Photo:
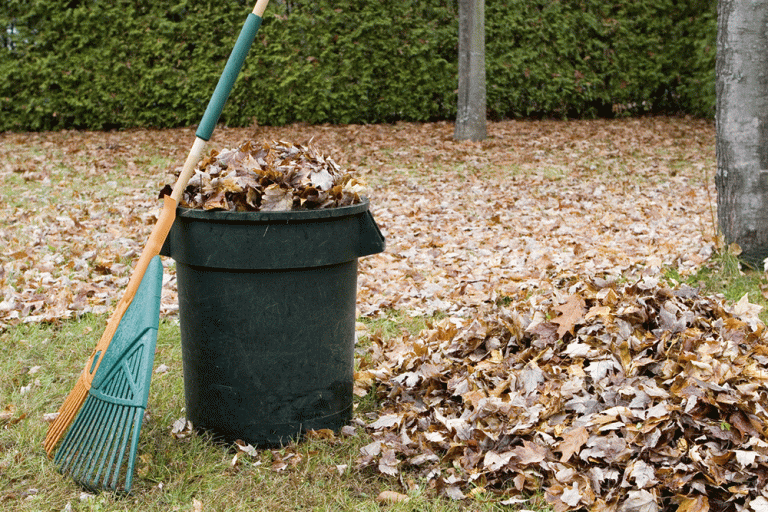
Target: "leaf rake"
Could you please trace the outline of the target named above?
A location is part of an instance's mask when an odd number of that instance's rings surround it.
[[[123,296],[117,305],[100,339],[74,387],[60,408],[58,416],[51,424],[43,444],[47,454],[51,457],[61,441],[61,446],[54,459],[60,470],[91,490],[108,489],[130,492],[139,434],[147,402],[159,320],[160,293],[162,286],[162,265],[158,255],[175,218],[176,207],[213,131],[261,23],[268,0],[258,0],[242,29],[196,132],[196,138],[170,196],[165,196],[162,211],[138,261]]]
[[[105,489],[130,491],[140,431],[147,403],[159,321],[160,295],[162,284],[162,264],[159,256],[155,256],[146,270],[137,294],[142,300],[134,300],[125,313],[102,360],[105,370],[96,374],[83,405],[55,457],[54,461],[63,473],[69,475],[77,482],[91,490]]]

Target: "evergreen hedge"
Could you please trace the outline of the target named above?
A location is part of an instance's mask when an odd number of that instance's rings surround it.
[[[251,5],[243,1],[214,2],[210,0],[74,0],[57,4],[35,0],[5,0],[0,22],[5,28],[0,49],[0,130],[94,129],[189,126],[198,122]],[[559,116],[588,117],[649,112],[683,112],[701,116],[714,116],[714,72],[717,0],[486,0],[486,45],[488,116],[494,119],[524,116]],[[220,120],[230,125],[308,123],[365,123],[453,119],[456,113],[458,0],[401,0],[393,3],[374,0],[273,0],[246,64]]]

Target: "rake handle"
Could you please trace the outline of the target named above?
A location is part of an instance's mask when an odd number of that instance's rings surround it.
[[[262,21],[262,16],[255,14],[256,9],[260,9],[263,15],[263,9],[266,8],[267,0],[260,0],[253,12],[249,14],[242,29],[212,96],[196,133],[197,137],[206,141],[209,140],[243,64]]]
[[[270,0],[258,0],[253,10],[248,16],[228,60],[196,132],[196,138],[189,152],[181,172],[173,187],[170,198],[166,196],[159,218],[150,235],[138,261],[123,295],[111,317],[103,334],[86,365],[88,384],[99,367],[104,351],[108,345],[125,311],[132,301],[147,268],[153,257],[158,255],[175,219],[175,210],[186,186],[202,156],[206,143],[210,138],[241,69],[248,52],[261,25],[263,14]]]
[[[196,139],[189,153],[186,161],[172,191],[171,198],[178,202],[180,200],[187,183],[191,177],[197,164],[201,157],[206,143],[210,138],[241,69],[248,52],[261,25],[263,14],[268,4],[268,0],[258,0],[252,12],[248,16],[235,44],[196,132]]]

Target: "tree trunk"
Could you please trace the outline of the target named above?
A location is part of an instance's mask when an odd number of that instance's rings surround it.
[[[459,0],[459,70],[458,109],[455,127],[454,138],[458,140],[482,140],[486,138],[486,86],[485,63],[485,17],[484,0]]]
[[[717,136],[717,171],[715,179],[718,195],[718,222],[726,243],[737,242],[742,250],[741,259],[750,264],[762,269],[762,262],[768,255],[768,35],[765,30],[768,23],[768,4],[751,0],[720,0],[718,6],[717,60],[716,66],[717,108],[716,114]]]

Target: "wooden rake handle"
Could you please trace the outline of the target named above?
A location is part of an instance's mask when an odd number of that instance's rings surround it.
[[[258,0],[252,12],[248,16],[233,49],[196,132],[196,139],[190,151],[181,173],[174,186],[171,196],[176,202],[180,200],[187,183],[191,177],[204,149],[206,143],[210,138],[230,93],[257,32],[261,25],[263,15],[269,0]]]

